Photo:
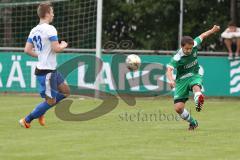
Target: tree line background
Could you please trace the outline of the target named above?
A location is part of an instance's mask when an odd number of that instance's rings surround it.
[[[179,0],[112,0],[110,1],[104,0],[103,9],[103,26],[102,41],[104,49],[112,48],[111,43],[118,44],[122,42],[131,43],[131,45],[124,45],[116,46],[120,49],[134,49],[157,50],[174,50],[178,48],[178,37],[180,4]],[[215,24],[220,25],[222,33],[226,27],[229,21],[233,19],[237,22],[240,17],[238,11],[240,8],[240,0],[184,0],[183,29],[183,35],[188,35],[194,37],[209,29]],[[26,41],[26,39],[32,27],[38,23],[38,18],[36,14],[36,9],[37,5],[30,8],[26,6],[13,7],[9,9],[0,5],[0,46],[23,47]],[[78,18],[83,18],[84,23],[84,17],[74,16],[83,11],[83,8],[77,9],[75,8],[79,6],[79,0],[71,0],[67,3],[54,3],[54,8],[57,8],[61,11],[56,13],[54,24],[58,30],[61,38],[69,42],[71,48],[95,48],[95,34],[96,26],[94,23],[90,28],[88,23],[89,30],[78,30],[79,24],[74,24],[79,22]],[[202,44],[202,50],[210,51],[223,51],[225,48],[220,38],[220,34],[217,34],[209,38]],[[21,2],[32,2],[38,0],[1,0],[2,3]],[[88,39],[90,45],[82,41],[82,39]],[[20,12],[22,17],[18,18]],[[89,23],[89,18],[85,20]],[[91,0],[92,3],[97,0]],[[81,0],[82,1],[91,1],[89,0]]]
[[[178,45],[179,15],[180,6],[179,0],[142,0],[128,1],[129,3],[123,0],[116,0],[104,3],[104,28],[103,38],[105,43],[108,40],[120,42],[122,40],[129,40],[133,41],[134,47],[136,49],[170,50],[177,49]],[[212,27],[213,24],[217,24],[221,26],[221,32],[224,30],[231,18],[230,15],[230,0],[197,0],[184,0],[184,7],[183,30],[183,35],[188,35],[195,37]],[[212,50],[217,51],[224,49],[220,38],[220,34],[218,34],[209,38],[202,46],[202,50]]]

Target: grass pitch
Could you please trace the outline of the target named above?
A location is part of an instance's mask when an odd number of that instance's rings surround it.
[[[176,160],[205,160],[209,159],[226,160],[234,160],[239,159],[240,155],[239,149],[240,145],[240,100],[234,99],[206,99],[204,112],[196,113],[193,102],[189,100],[187,107],[195,118],[199,121],[199,128],[194,131],[187,131],[188,124],[181,120],[171,118],[177,116],[174,111],[171,98],[143,99],[138,99],[135,107],[130,107],[121,100],[116,109],[107,114],[93,120],[81,122],[69,122],[60,120],[55,116],[54,109],[49,110],[46,116],[47,124],[45,127],[39,126],[36,120],[32,123],[32,127],[28,129],[21,128],[18,124],[18,120],[32,110],[42,100],[36,97],[13,95],[0,95],[0,159],[9,160],[72,160],[80,159],[89,160]],[[78,113],[87,111],[92,109],[101,102],[91,99],[74,99],[74,103],[71,109],[72,113]],[[168,119],[160,116],[160,112],[166,116],[170,116]],[[153,113],[158,117],[150,118]]]

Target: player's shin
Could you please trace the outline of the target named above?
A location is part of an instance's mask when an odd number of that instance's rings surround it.
[[[190,123],[193,124],[191,123],[195,123],[196,120],[194,119],[186,109],[184,109],[182,113],[181,112],[180,117],[184,120],[185,120]]]
[[[195,92],[194,95],[194,99],[196,106],[198,103],[198,99],[201,94],[202,96],[202,93],[200,92]]]
[[[204,95],[200,92],[195,92],[194,94],[194,98],[196,109],[199,113],[201,110],[202,110],[204,101]]]
[[[25,117],[25,119],[27,123],[31,123],[32,120],[38,118],[43,115],[44,115],[44,114],[47,110],[51,108],[51,107],[46,101],[41,103],[29,114],[29,115]]]

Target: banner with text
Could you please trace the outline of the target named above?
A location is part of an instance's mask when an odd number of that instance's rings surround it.
[[[117,93],[130,94],[132,93],[144,95],[167,95],[172,93],[171,89],[169,88],[165,74],[166,70],[166,65],[170,60],[171,56],[155,55],[140,55],[142,62],[142,64],[139,70],[135,72],[130,72],[125,65],[125,61],[126,55],[120,54],[103,54],[102,61],[97,73],[96,72],[95,56],[92,54],[72,54],[65,53],[57,55],[58,66],[58,70],[62,72],[68,84],[72,86],[76,86],[81,91],[76,94],[81,94],[88,93],[88,89],[95,89],[99,85],[102,91],[110,93]],[[211,57],[199,56],[200,71],[203,75],[204,85],[203,89],[206,96],[240,96],[240,61],[230,61],[225,57],[217,57],[209,56]],[[29,56],[23,53],[9,52],[2,52],[0,55],[0,92],[11,92],[38,93],[36,76],[34,75],[34,71],[37,64],[37,59]]]

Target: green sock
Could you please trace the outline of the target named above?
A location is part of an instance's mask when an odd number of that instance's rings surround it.
[[[196,121],[190,114],[189,117],[187,120],[189,123],[194,124],[196,123]]]
[[[196,121],[190,114],[185,108],[182,114],[180,114],[181,118],[192,124],[195,124],[196,122]]]

